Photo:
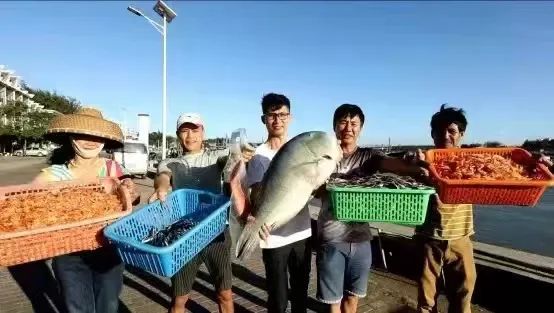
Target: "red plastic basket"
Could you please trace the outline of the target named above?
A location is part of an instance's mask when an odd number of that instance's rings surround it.
[[[109,193],[118,195],[121,205],[121,211],[108,215],[76,222],[28,230],[5,233],[0,233],[0,266],[8,266],[20,264],[84,250],[93,250],[107,243],[102,231],[104,227],[119,218],[132,212],[131,198],[126,190],[118,187],[118,180],[114,178],[104,178],[93,182],[63,182],[40,185],[32,184],[4,187],[0,187],[0,201],[10,198],[28,194],[39,194],[67,188],[73,188],[82,189],[84,193],[88,190],[102,190]],[[76,203],[77,206],[86,204]]]
[[[512,160],[516,163],[522,165],[532,165],[536,162],[530,153],[523,149],[517,148],[461,148],[457,149],[434,149],[426,151],[426,159],[430,164],[430,171],[432,178],[436,181],[438,194],[442,202],[452,204],[510,205],[525,206],[535,206],[548,186],[552,186],[554,177],[547,168],[542,164],[538,166],[544,179],[529,181],[501,180],[459,180],[445,179],[439,176],[433,164],[440,159],[453,155],[476,154],[488,154],[499,155]]]

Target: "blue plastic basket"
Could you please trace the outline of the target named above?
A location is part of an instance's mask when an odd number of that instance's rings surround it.
[[[159,201],[150,204],[117,221],[104,229],[104,235],[116,246],[120,256],[125,263],[159,275],[168,277],[172,276],[220,234],[225,230],[230,203],[229,198],[204,191],[185,189],[181,189],[170,193],[163,204]],[[200,223],[190,230],[181,238],[167,247],[157,247],[140,242],[148,235],[152,228],[159,230],[183,218],[202,219]]]

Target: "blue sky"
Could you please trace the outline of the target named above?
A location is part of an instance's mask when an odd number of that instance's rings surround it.
[[[366,123],[361,140],[362,144],[384,144],[391,138],[392,144],[430,144],[428,120],[443,102],[466,108],[469,124],[466,142],[497,140],[510,144],[520,144],[525,138],[554,137],[551,119],[554,112],[554,3],[504,2],[292,2],[199,2],[167,1],[178,14],[168,29],[168,132],[173,132],[175,120],[180,112],[197,111],[205,116],[209,136],[222,135],[243,126],[252,140],[261,140],[265,129],[259,121],[261,96],[268,92],[279,92],[291,97],[293,118],[291,136],[307,130],[331,130],[332,115],[336,106],[346,102],[359,104],[366,114]],[[154,18],[153,1],[99,2],[0,2],[0,27],[1,31],[0,62],[12,69],[32,86],[56,91],[101,108],[109,118],[122,120],[125,112],[128,125],[134,126],[136,113],[150,113],[154,130],[161,129],[161,36],[143,19],[127,12],[126,5],[134,5]]]

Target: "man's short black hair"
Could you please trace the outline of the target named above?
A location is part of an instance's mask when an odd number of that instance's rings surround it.
[[[446,128],[453,123],[457,125],[460,132],[465,132],[468,123],[465,114],[464,110],[460,108],[456,108],[452,107],[446,108],[446,104],[442,104],[439,111],[432,116],[430,125],[432,132],[440,131]]]
[[[365,121],[365,117],[363,112],[362,110],[358,105],[345,103],[339,106],[335,111],[333,119],[333,127],[336,127],[337,123],[342,119],[348,117],[353,118],[356,116],[358,116],[361,122],[361,126],[363,126]]]
[[[279,94],[273,93],[269,93],[265,95],[264,95],[262,99],[262,108],[263,114],[266,114],[272,111],[278,110],[279,109],[284,106],[290,111],[290,101],[286,96]]]

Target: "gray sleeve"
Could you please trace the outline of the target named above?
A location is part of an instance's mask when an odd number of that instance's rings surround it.
[[[165,159],[160,162],[157,169],[157,174],[164,173],[172,174],[172,172],[168,165],[169,165],[170,159]]]
[[[247,184],[249,188],[253,185],[262,181],[266,170],[267,169],[263,157],[259,155],[255,155],[250,161],[247,168]]]
[[[375,150],[371,150],[370,149],[369,154],[365,160],[361,164],[360,168],[363,172],[368,174],[372,174],[380,170],[382,160],[388,157],[383,153],[383,152]]]

